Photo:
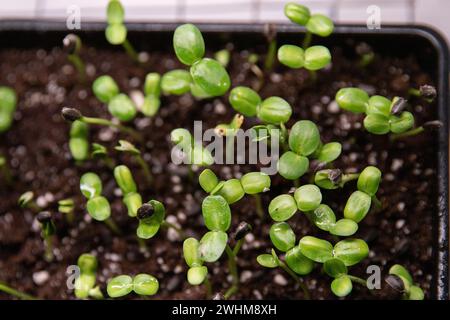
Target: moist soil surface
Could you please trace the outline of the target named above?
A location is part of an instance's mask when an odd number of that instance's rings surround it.
[[[150,61],[144,66],[135,65],[121,50],[87,48],[82,50],[82,58],[87,64],[88,81],[84,84],[79,83],[76,72],[61,49],[18,48],[2,49],[0,53],[0,85],[8,85],[16,89],[19,99],[14,124],[8,132],[1,135],[0,153],[6,155],[14,182],[9,186],[2,180],[0,187],[0,281],[42,299],[75,299],[73,291],[67,288],[67,267],[76,263],[80,254],[89,252],[97,255],[99,262],[97,281],[104,293],[108,279],[119,274],[149,273],[159,278],[160,290],[154,299],[204,299],[206,292],[204,286],[192,287],[186,281],[186,267],[182,254],[182,241],[174,230],[163,229],[153,238],[147,241],[147,251],[141,251],[135,235],[138,220],[128,217],[111,170],[102,160],[94,159],[79,163],[73,162],[68,147],[69,124],[61,118],[60,112],[63,106],[78,107],[85,115],[109,118],[106,106],[96,99],[91,90],[92,80],[103,74],[110,74],[125,93],[141,89],[147,72],[164,72],[177,67],[183,68],[171,52],[150,52]],[[373,264],[380,266],[384,276],[392,264],[399,263],[407,267],[429,298],[433,280],[432,217],[436,212],[437,177],[436,138],[434,132],[392,143],[387,136],[374,136],[362,129],[362,117],[341,111],[333,99],[340,87],[360,86],[372,94],[407,96],[408,88],[433,83],[432,77],[420,65],[412,53],[405,56],[377,55],[368,67],[360,67],[354,49],[359,43],[349,39],[340,46],[331,46],[333,65],[317,73],[317,81],[313,82],[308,71],[288,69],[278,64],[267,75],[260,93],[263,98],[275,95],[285,98],[293,107],[293,115],[287,127],[302,118],[317,122],[324,142],[339,141],[343,146],[343,153],[333,166],[347,172],[355,172],[369,165],[377,166],[384,173],[378,196],[384,208],[369,214],[361,223],[355,236],[366,240],[370,248],[370,256],[350,271],[354,275],[367,278],[366,267]],[[90,126],[90,141],[105,144],[114,162],[131,167],[144,200],[157,199],[165,203],[168,221],[180,225],[187,235],[199,238],[206,232],[201,215],[201,201],[206,195],[197,183],[198,169],[192,182],[186,167],[171,164],[169,134],[173,128],[183,127],[192,130],[194,120],[203,120],[203,130],[231,120],[234,112],[225,97],[199,101],[188,94],[181,96],[163,96],[159,113],[151,119],[140,115],[130,124],[143,134],[145,143],[137,144],[151,168],[155,179],[152,185],[148,185],[139,166],[132,157],[113,151],[119,138],[131,138],[105,127]],[[252,299],[304,299],[303,293],[282,269],[264,269],[255,262],[258,254],[270,252],[271,245],[268,232],[272,222],[266,211],[266,219],[262,222],[256,213],[254,198],[247,196],[232,206],[233,221],[231,231],[243,220],[253,225],[253,232],[247,236],[238,258],[241,288],[233,298]],[[113,218],[122,230],[122,236],[115,235],[105,224],[92,220],[85,210],[85,201],[79,190],[79,177],[89,170],[100,175],[104,188],[103,194],[111,201]],[[37,205],[53,212],[57,230],[54,240],[54,261],[50,263],[43,260],[44,248],[34,210],[18,208],[17,200],[24,191],[34,191]],[[229,68],[233,86],[241,85],[256,86],[257,80],[247,61],[250,51],[232,50]],[[329,288],[331,281],[318,266],[304,279],[313,299],[335,299]],[[226,254],[217,262],[209,265],[213,292],[225,292],[230,285]],[[342,189],[324,192],[324,200],[340,218],[347,198],[357,187],[351,182]],[[335,241],[325,233],[313,227],[305,216],[298,212],[290,221],[298,239],[305,235],[313,235]],[[436,106],[415,98],[409,100],[418,124],[436,118]],[[224,180],[258,169],[250,165],[214,165],[212,169]],[[266,209],[271,199],[280,194],[292,191],[292,183],[274,175],[270,192],[261,195]],[[371,292],[354,283],[354,290],[347,299],[375,299],[392,297],[385,289]],[[64,214],[58,212],[57,200],[72,198],[75,202],[75,222],[69,225]],[[257,120],[248,118],[243,125],[245,129],[257,124]],[[312,173],[301,178],[301,183],[308,183]],[[0,293],[0,299],[12,299],[7,295]],[[126,298],[133,299],[139,298],[131,294]]]

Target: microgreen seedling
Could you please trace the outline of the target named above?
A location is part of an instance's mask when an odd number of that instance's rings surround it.
[[[133,61],[139,62],[139,56],[137,52],[127,38],[127,29],[124,23],[125,13],[123,6],[119,0],[110,0],[107,7],[107,21],[108,25],[105,31],[105,35],[108,42],[113,45],[122,45],[126,52]]]
[[[81,121],[77,120],[72,122],[71,126],[69,144],[69,148],[73,158],[79,162],[86,160],[89,156],[89,142],[88,138],[89,132],[89,128],[87,124]]]
[[[100,286],[96,286],[96,274],[98,263],[96,257],[90,254],[84,253],[78,258],[77,265],[80,271],[80,275],[76,278],[75,283],[75,295],[77,298],[84,299],[91,297],[95,299],[103,299],[103,295],[99,287]]]
[[[142,169],[148,183],[151,184],[153,180],[153,175],[152,177],[151,171],[147,163],[143,158],[140,151],[131,143],[125,140],[119,140],[119,145],[115,147],[116,150],[122,152],[126,153],[130,153],[134,157],[136,161]]]
[[[305,38],[302,45],[304,49],[308,48],[310,43],[312,39],[312,35],[317,35],[323,37],[327,37],[332,33],[334,29],[334,25],[331,19],[324,15],[320,14],[311,14],[309,9],[305,6],[291,2],[286,4],[284,10],[285,14],[292,22],[302,26],[305,26],[307,31]]]
[[[110,298],[115,298],[122,297],[127,295],[132,292],[134,292],[139,295],[146,296],[150,296],[155,295],[158,291],[159,287],[159,283],[157,279],[153,276],[148,274],[137,274],[136,276],[132,277],[128,275],[120,275],[113,278],[108,282],[107,287],[107,292]]]
[[[118,86],[112,77],[104,75],[99,77],[93,82],[92,89],[95,95],[99,100],[108,105],[108,110],[111,115],[115,117],[121,121],[126,122],[130,121],[134,119],[137,113],[137,108],[132,100],[126,94],[120,93]]]
[[[143,105],[140,108],[141,112],[145,115],[150,117],[155,115],[159,109],[161,102],[160,103],[161,85],[161,76],[157,73],[149,73],[145,78],[144,89],[145,96]]]
[[[210,284],[208,278],[208,268],[202,264],[206,262],[215,262],[226,252],[228,257],[229,271],[232,277],[232,286],[224,293],[224,298],[227,299],[237,292],[239,287],[239,278],[236,259],[245,237],[252,229],[250,225],[244,222],[240,223],[234,234],[234,239],[236,243],[233,249],[228,243],[229,239],[227,232],[231,225],[231,210],[229,203],[234,203],[243,196],[245,192],[250,194],[260,192],[261,188],[265,188],[268,184],[251,176],[247,176],[244,183],[245,189],[239,180],[234,179],[219,183],[219,180],[211,170],[205,169],[199,177],[200,185],[211,194],[205,198],[202,203],[202,212],[205,225],[210,231],[205,234],[200,241],[194,238],[188,238],[184,241],[183,248],[183,254],[186,262],[189,267],[187,275],[188,282],[192,285],[199,285],[204,283],[207,289],[208,297],[211,293]],[[228,181],[232,181],[233,186],[226,193],[222,193]],[[232,188],[236,188],[240,191],[235,192]]]
[[[205,94],[211,97],[216,96],[220,96],[226,93],[230,86],[230,78],[227,72],[221,63],[216,60],[209,58],[204,58],[205,48],[203,37],[199,29],[194,24],[184,24],[177,27],[174,33],[173,40],[173,45],[177,58],[184,64],[190,66],[190,74],[195,85]]]
[[[141,195],[137,191],[137,186],[134,180],[131,172],[129,168],[124,165],[120,165],[114,168],[114,175],[116,182],[119,186],[122,192],[123,197],[123,201],[126,206],[128,210],[128,215],[131,217],[136,217],[138,209],[142,206],[142,199]]]
[[[80,182],[80,191],[88,200],[86,204],[86,208],[89,214],[94,220],[101,221],[105,222],[110,229],[117,234],[121,233],[118,227],[111,218],[111,209],[109,201],[101,195],[103,187],[99,176],[93,172],[89,172],[82,175]]]
[[[245,194],[252,195],[255,199],[256,211],[260,218],[264,219],[264,212],[260,196],[259,194],[265,192],[269,191],[271,183],[270,177],[266,174],[261,172],[251,172],[244,175],[239,179],[232,179],[221,182],[211,169],[205,169],[199,176],[199,183],[206,192],[212,195],[219,195],[225,199],[228,204],[232,204],[243,198]]]
[[[386,283],[400,294],[404,300],[424,300],[424,293],[422,289],[418,285],[414,283],[411,274],[401,265],[397,264],[392,266],[389,270],[389,275],[386,279]]]
[[[14,113],[16,109],[17,101],[17,97],[15,92],[12,88],[4,86],[0,86],[0,134],[6,131],[11,127],[14,117]]]
[[[339,169],[323,169],[325,170],[320,170],[315,173],[315,179],[314,181],[316,185],[323,189],[333,189],[342,188],[347,182],[355,180],[359,177],[359,173],[349,173],[345,174]]]
[[[357,88],[342,88],[336,94],[335,98],[338,104],[342,109],[356,113],[365,113],[365,118],[363,123],[366,130],[373,134],[381,135],[389,133],[392,133],[391,140],[402,138],[419,134],[429,127],[425,124],[422,126],[414,128],[415,119],[412,113],[405,110],[408,105],[406,100],[400,97],[395,97],[391,100],[385,97],[379,95],[369,96],[364,90]],[[429,128],[434,128],[439,126],[430,125]]]
[[[50,262],[54,259],[53,250],[53,236],[56,231],[55,225],[53,221],[51,213],[47,211],[42,211],[37,214],[36,220],[40,223],[41,227],[41,235],[44,240],[45,248],[45,253],[44,257],[46,261]]]
[[[83,116],[79,110],[74,108],[70,108],[64,107],[61,112],[63,118],[67,121],[72,122],[78,120],[87,124],[99,125],[106,126],[118,129],[118,130],[128,134],[138,141],[142,141],[142,137],[138,132],[131,128],[113,122],[109,120],[100,118],[90,117]]]
[[[85,65],[83,61],[80,56],[80,53],[82,45],[81,39],[76,35],[71,33],[66,36],[63,40],[63,46],[64,50],[67,54],[68,60],[74,65],[78,72],[79,78],[82,83],[86,80],[86,70]]]
[[[58,201],[58,211],[65,214],[66,219],[69,224],[71,224],[73,223],[75,218],[74,215],[73,210],[74,212],[74,203],[73,199],[67,198],[69,199],[65,199]]]
[[[137,217],[139,220],[139,225],[137,230],[137,234],[138,238],[143,239],[149,239],[155,236],[161,227],[171,228],[175,230],[181,238],[185,238],[184,232],[176,225],[165,220],[165,209],[164,205],[160,202],[156,200],[151,200],[148,202],[143,204],[137,211]]]
[[[419,87],[419,89],[414,88],[410,88],[408,92],[410,95],[423,98],[427,101],[431,103],[436,97],[437,95],[437,91],[435,87],[431,85],[423,85]]]

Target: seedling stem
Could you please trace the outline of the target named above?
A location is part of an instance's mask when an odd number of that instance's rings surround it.
[[[0,283],[0,291],[11,295],[23,300],[37,300],[37,298],[27,294],[19,291],[8,286],[6,284]]]
[[[255,194],[252,196],[254,196],[256,208],[256,211],[260,219],[263,220],[264,218],[264,212],[260,195],[259,194]]]
[[[138,141],[142,142],[143,140],[142,136],[135,130],[131,128],[118,124],[114,123],[111,121],[106,119],[90,117],[85,117],[83,116],[80,120],[88,124],[92,124],[99,125],[107,126],[117,128],[118,130],[128,134]]]
[[[105,220],[104,219],[104,223],[117,235],[120,236],[122,233],[120,229],[111,217]]]

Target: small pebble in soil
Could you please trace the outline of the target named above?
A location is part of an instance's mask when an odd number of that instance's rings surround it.
[[[328,105],[327,110],[329,113],[335,114],[340,112],[340,109],[336,101],[335,100],[331,101]]]
[[[39,286],[43,285],[46,281],[47,282],[50,276],[48,271],[43,270],[41,271],[34,272],[32,277],[34,283]]]
[[[252,272],[248,270],[243,270],[241,273],[240,279],[241,283],[245,283],[249,281],[252,277]]]
[[[252,291],[252,292],[254,296],[257,300],[262,300],[263,298],[263,297],[260,291],[255,289],[255,290]]]
[[[398,211],[402,212],[405,208],[405,203],[403,202],[399,202],[397,205],[397,207]]]
[[[276,285],[277,284],[281,286],[286,286],[288,283],[285,277],[280,274],[276,274],[274,277],[274,281]]]
[[[392,160],[391,169],[391,170],[395,172],[399,170],[401,168],[402,168],[404,161],[402,159],[398,159],[396,158]]]
[[[405,220],[404,219],[400,219],[396,221],[395,225],[396,229],[401,229],[403,228],[405,224]]]

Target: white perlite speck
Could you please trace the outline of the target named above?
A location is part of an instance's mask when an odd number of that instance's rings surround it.
[[[43,271],[34,272],[32,277],[35,284],[39,286],[45,283],[49,279],[49,275],[48,271],[43,270]]]
[[[274,281],[275,283],[282,286],[286,286],[288,282],[287,281],[285,277],[279,274],[277,274],[276,276],[275,274]]]

